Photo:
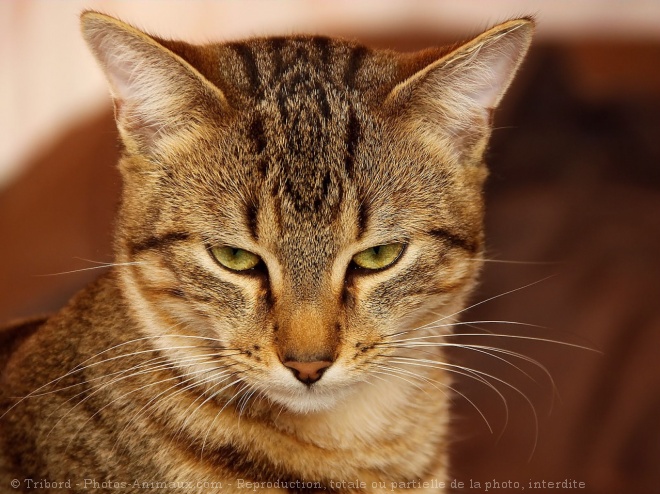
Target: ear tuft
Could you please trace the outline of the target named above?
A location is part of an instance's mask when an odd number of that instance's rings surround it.
[[[81,16],[82,35],[105,72],[115,104],[115,114],[122,138],[128,150],[138,152],[158,152],[158,144],[164,138],[169,137],[198,121],[205,104],[207,113],[214,105],[221,111],[227,104],[221,91],[202,76],[198,71],[182,58],[162,45],[154,38],[129,25],[109,16],[92,11],[86,11]]]
[[[389,95],[386,104],[405,109],[416,132],[429,140],[444,140],[443,145],[454,146],[456,160],[466,153],[479,160],[489,136],[491,111],[497,107],[526,54],[530,44],[534,26],[534,22],[529,17],[506,22],[494,27],[431,63],[396,86]]]
[[[534,23],[529,19],[519,19],[502,24],[486,32],[467,45],[453,58],[447,60],[447,67],[454,65],[458,71],[461,66],[466,70],[468,94],[479,106],[489,109],[497,107],[512,81],[526,54],[531,43]]]

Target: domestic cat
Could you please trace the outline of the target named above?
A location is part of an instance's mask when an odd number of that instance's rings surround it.
[[[510,20],[463,44],[407,54],[369,48],[351,41],[307,36],[262,38],[201,46],[155,38],[106,15],[88,11],[82,15],[82,32],[109,80],[122,146],[123,195],[116,226],[116,262],[108,273],[74,297],[60,313],[3,330],[1,354],[0,485],[23,489],[113,492],[158,488],[160,492],[280,491],[381,492],[417,487],[438,492],[447,478],[450,370],[439,345],[419,346],[412,342],[436,342],[449,332],[478,276],[484,243],[482,186],[487,174],[483,159],[491,128],[491,116],[528,49],[534,24],[529,19]]]

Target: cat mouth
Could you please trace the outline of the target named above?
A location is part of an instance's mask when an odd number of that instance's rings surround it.
[[[282,406],[295,413],[311,413],[331,409],[344,399],[351,391],[352,386],[342,385],[337,381],[337,377],[329,370],[323,376],[315,379],[303,379],[288,372],[276,372],[264,390],[264,395],[271,401]]]
[[[266,393],[267,398],[274,402],[295,413],[300,413],[304,414],[328,410],[334,408],[347,392],[343,390],[321,391],[318,384],[310,384],[296,391],[290,390],[285,391],[276,389],[269,389]]]

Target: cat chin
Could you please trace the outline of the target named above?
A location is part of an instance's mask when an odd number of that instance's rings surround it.
[[[351,393],[350,389],[345,389],[321,391],[310,389],[279,391],[271,389],[267,391],[266,396],[273,402],[284,407],[291,412],[299,414],[307,414],[328,411],[336,407],[346,399]]]

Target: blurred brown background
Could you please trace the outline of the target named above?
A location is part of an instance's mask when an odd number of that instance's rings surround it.
[[[443,5],[447,5],[446,28],[434,27],[422,10],[395,23],[397,12],[375,16],[381,21],[369,24],[369,14],[379,7],[373,1],[351,8],[352,23],[341,23],[349,6],[338,1],[334,10],[308,15],[294,9],[303,5],[312,13],[316,2],[282,2],[281,6],[295,10],[301,31],[307,15],[311,31],[351,33],[374,44],[410,49],[451,41],[484,28],[489,22],[532,10],[542,25],[538,41],[498,114],[488,161],[492,172],[488,187],[488,262],[474,303],[538,282],[531,286],[481,304],[465,314],[464,321],[509,321],[533,324],[541,327],[489,323],[458,327],[458,333],[479,333],[485,336],[456,336],[456,342],[487,345],[526,355],[546,367],[558,392],[540,367],[510,354],[496,353],[510,363],[479,352],[456,348],[452,353],[453,362],[497,377],[489,380],[508,401],[508,424],[500,396],[478,380],[458,376],[456,388],[472,400],[491,424],[493,435],[473,406],[459,396],[455,396],[453,474],[469,492],[485,492],[486,482],[518,482],[528,490],[531,482],[573,480],[587,484],[581,493],[660,493],[660,279],[660,33],[655,37],[642,21],[635,30],[634,18],[645,15],[646,2],[631,2],[642,14],[619,14],[620,24],[580,27],[581,7],[562,24],[556,1],[546,11],[526,8],[524,2],[494,2],[482,16],[476,3],[471,11],[440,2],[433,9],[439,19]],[[117,155],[116,134],[107,100],[100,94],[98,108],[57,127],[45,147],[22,154],[30,157],[0,191],[0,277],[0,321],[55,310],[99,272],[95,269],[51,276],[56,273],[89,268],[112,260],[111,225],[120,185],[115,166]],[[30,95],[4,94],[19,109]],[[531,340],[527,336],[589,347],[600,353],[548,341]],[[335,19],[327,25],[310,23],[315,15]],[[272,29],[290,30],[280,16]],[[618,20],[615,10],[593,16]],[[521,338],[488,336],[482,329]],[[205,2],[220,12],[226,2]],[[5,140],[12,140],[10,127],[2,131]],[[66,60],[59,59],[60,70],[66,72]],[[365,26],[355,21],[360,10]],[[19,7],[9,13],[19,20]],[[87,2],[103,10],[103,2]],[[165,26],[156,33],[172,34]],[[69,2],[82,9],[85,2]],[[41,77],[36,84],[50,83]]]

